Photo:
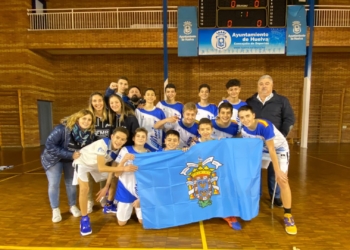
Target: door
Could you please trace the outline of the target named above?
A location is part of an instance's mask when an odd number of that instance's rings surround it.
[[[51,132],[53,128],[52,117],[52,103],[48,101],[41,101],[37,100],[38,108],[38,117],[39,125],[40,141],[40,145],[44,145],[46,141],[47,138]]]

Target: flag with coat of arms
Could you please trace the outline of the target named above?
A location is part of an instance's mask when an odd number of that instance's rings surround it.
[[[196,144],[186,152],[178,150],[137,154],[133,163],[140,168],[135,173],[137,181],[137,189],[140,200],[143,220],[143,228],[148,229],[158,229],[172,227],[200,221],[216,217],[223,218],[231,216],[239,217],[244,220],[250,220],[258,215],[260,194],[261,165],[263,141],[259,139],[232,138],[228,139],[216,140]]]

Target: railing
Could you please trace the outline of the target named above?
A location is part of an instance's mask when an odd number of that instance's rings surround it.
[[[157,29],[163,27],[163,12],[162,7],[138,7],[136,8],[130,7],[116,8],[91,8],[69,9],[46,9],[36,13],[36,9],[30,9],[26,12],[30,20],[30,31],[41,30],[82,30],[105,29]],[[171,6],[168,7],[167,20],[168,28],[177,28],[177,7]]]
[[[350,5],[316,5],[315,7],[314,24],[315,27],[346,27],[350,28]]]
[[[92,8],[70,9],[50,9],[40,10],[37,14],[35,9],[28,9],[28,14],[30,21],[30,31],[43,30],[82,30],[105,29],[161,29],[163,26],[162,7],[122,7],[120,8]],[[350,5],[315,5],[315,27],[350,27]],[[177,28],[177,6],[168,7],[167,20],[168,28]]]

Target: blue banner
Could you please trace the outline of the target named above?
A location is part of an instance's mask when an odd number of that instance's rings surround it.
[[[199,55],[222,55],[241,54],[245,55],[254,54],[285,54],[285,28],[226,28],[224,29],[199,29]]]
[[[198,35],[197,12],[197,8],[193,6],[187,7],[178,7],[178,56],[183,57],[198,56]]]
[[[305,6],[299,5],[289,5],[287,9],[287,56],[295,56],[306,55],[306,31],[307,33],[306,15]]]
[[[197,144],[184,153],[180,150],[157,152],[136,155],[133,163],[140,168],[136,173],[138,195],[140,199],[143,221],[143,228],[148,229],[159,229],[177,226],[217,217],[225,218],[231,216],[236,216],[246,220],[250,220],[258,215],[259,207],[262,152],[263,142],[259,139],[221,139]]]

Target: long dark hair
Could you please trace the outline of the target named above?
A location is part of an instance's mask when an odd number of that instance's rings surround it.
[[[112,126],[114,126],[114,124],[116,116],[116,112],[112,110],[110,106],[110,102],[111,98],[117,98],[121,104],[120,117],[118,123],[120,124],[115,124],[115,126],[120,126],[121,124],[124,120],[126,116],[130,116],[135,115],[133,110],[127,105],[126,105],[120,96],[116,94],[111,94],[113,95],[109,96],[108,102],[110,109],[109,107],[108,113],[109,121]]]

